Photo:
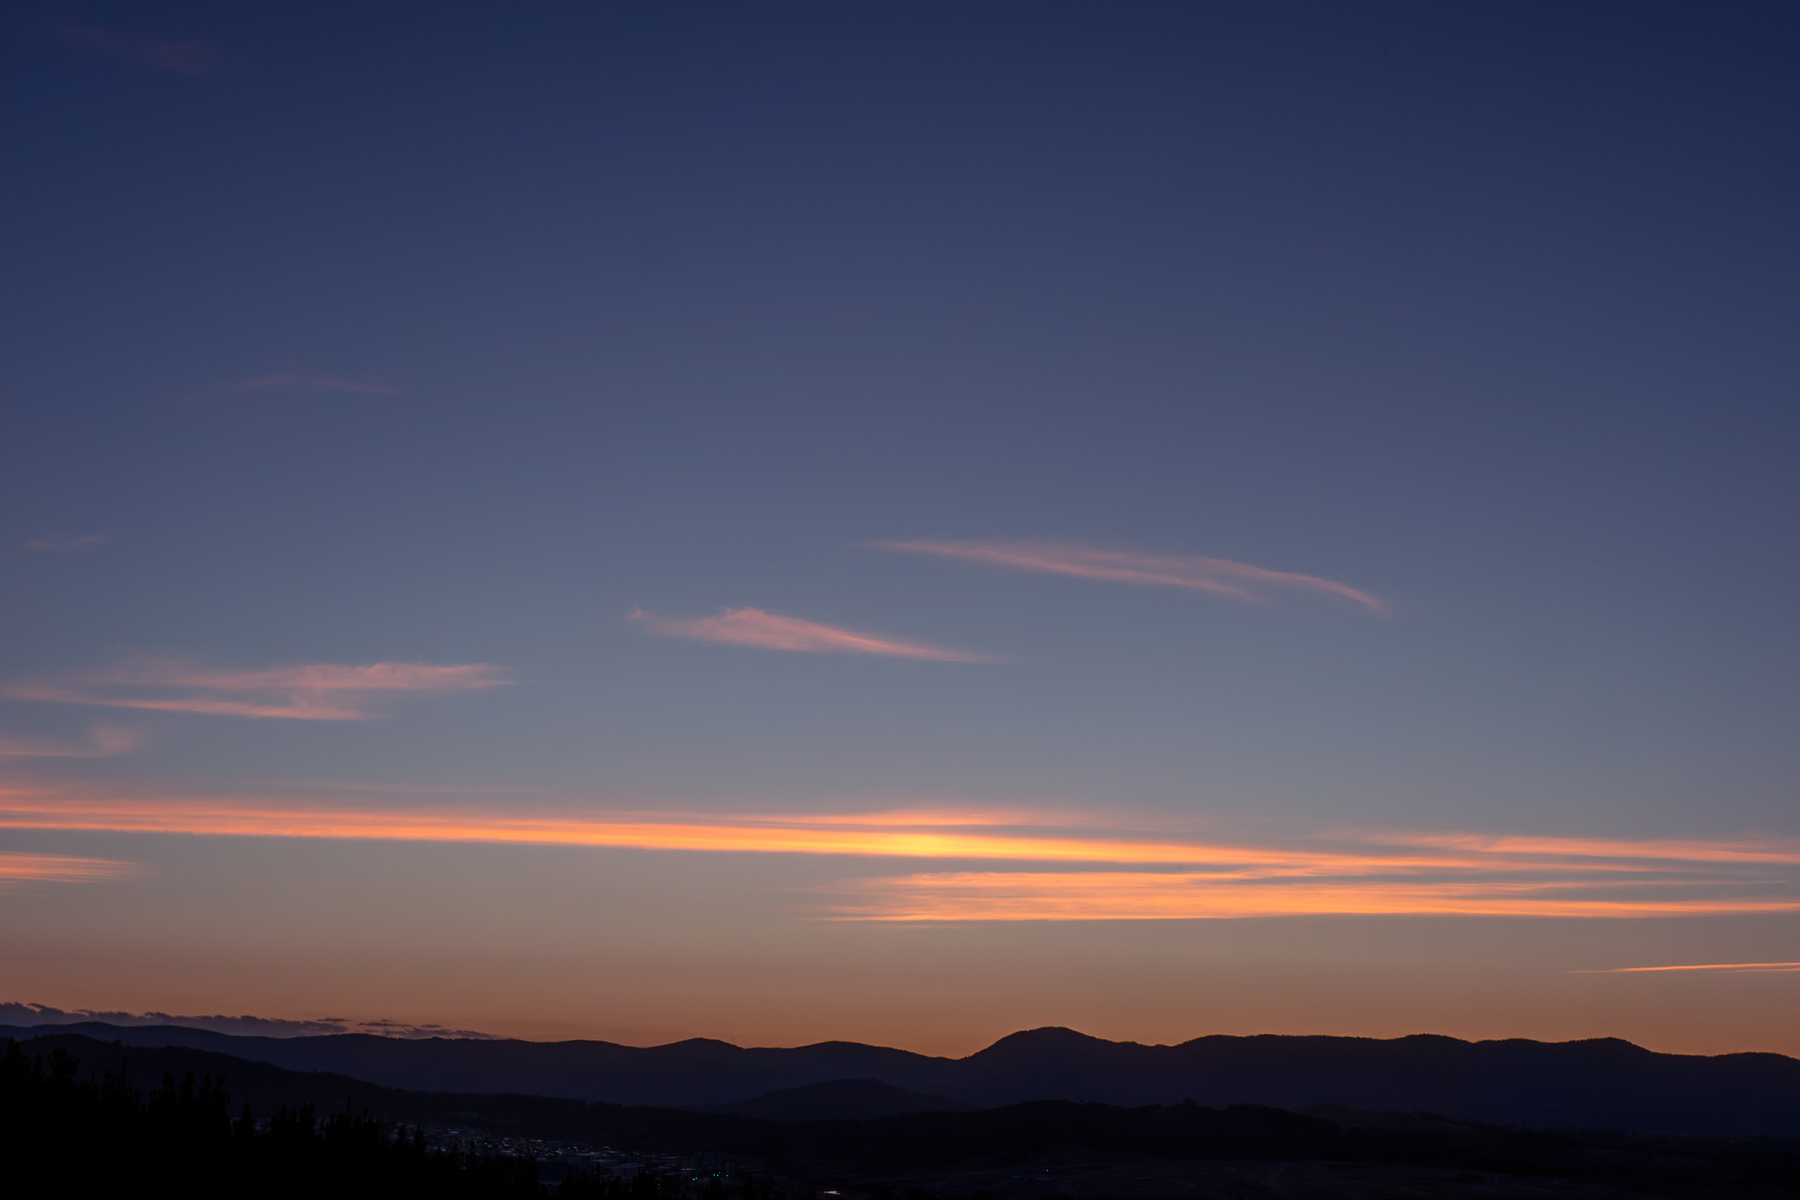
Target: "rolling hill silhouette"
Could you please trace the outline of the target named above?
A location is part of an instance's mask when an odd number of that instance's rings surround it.
[[[598,1041],[397,1040],[357,1034],[287,1038],[239,1037],[171,1026],[116,1027],[92,1023],[54,1029],[129,1046],[189,1046],[300,1071],[326,1071],[391,1088],[430,1092],[512,1093],[692,1109],[735,1106],[768,1093],[837,1081],[863,1080],[985,1108],[1034,1100],[1096,1101],[1127,1106],[1195,1101],[1209,1107],[1248,1103],[1300,1111],[1323,1103],[1370,1111],[1428,1111],[1463,1120],[1548,1128],[1604,1128],[1696,1133],[1800,1136],[1800,1060],[1764,1052],[1699,1057],[1656,1053],[1615,1038],[1549,1043],[1518,1039],[1472,1042],[1431,1034],[1385,1039],[1310,1036],[1208,1036],[1169,1046],[1112,1042],[1056,1027],[1015,1033],[964,1059],[948,1059],[857,1043],[829,1042],[794,1048],[745,1048],[705,1038],[639,1048]],[[0,1034],[29,1039],[50,1030],[0,1027]]]
[[[795,1121],[844,1120],[865,1120],[913,1113],[966,1111],[974,1106],[948,1097],[910,1091],[871,1079],[846,1079],[814,1083],[778,1090],[734,1104],[711,1106],[706,1111],[770,1120]]]

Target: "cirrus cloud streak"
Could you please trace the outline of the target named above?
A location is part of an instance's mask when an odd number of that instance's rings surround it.
[[[1669,839],[1605,839],[1558,837],[1537,837],[1452,833],[1396,833],[1381,838],[1386,842],[1497,854],[1527,854],[1603,858],[1627,857],[1645,859],[1687,860],[1700,859],[1715,862],[1795,863],[1797,848],[1793,843],[1762,839],[1733,842]]]
[[[937,555],[1032,572],[1141,585],[1177,587],[1216,595],[1247,603],[1267,603],[1271,592],[1286,589],[1329,595],[1353,602],[1374,615],[1390,611],[1387,602],[1368,592],[1331,579],[1257,567],[1228,560],[1198,556],[1161,556],[1059,543],[1023,541],[917,539],[906,541],[882,541],[869,544],[887,550]]]
[[[94,726],[83,741],[73,741],[26,737],[0,737],[0,758],[100,758],[111,757],[137,748],[143,744],[143,737],[135,731],[109,726]]]
[[[235,392],[278,391],[323,391],[384,396],[399,394],[398,386],[377,380],[290,371],[240,380],[227,385],[224,390]]]
[[[1660,879],[1600,881],[1578,878],[1524,881],[1506,878],[1421,880],[1381,878],[1327,880],[1189,872],[943,872],[859,881],[852,900],[833,912],[838,919],[907,922],[1155,920],[1337,915],[1417,915],[1635,918],[1800,911],[1800,895],[1723,894],[1690,896],[1679,891],[1701,881]],[[1627,886],[1646,894],[1616,897],[1608,892]]]
[[[481,689],[507,683],[495,667],[487,664],[439,664],[386,662],[360,665],[312,664],[256,670],[213,669],[179,659],[142,657],[109,670],[18,680],[0,685],[0,697],[33,701],[227,716],[313,720],[364,720],[380,715],[371,706],[382,695],[452,692]]]
[[[110,543],[112,539],[106,535],[94,534],[56,534],[37,538],[21,543],[24,549],[35,551],[68,554],[93,549]]]
[[[194,76],[207,74],[217,66],[219,55],[216,47],[208,42],[186,37],[139,37],[106,27],[76,26],[59,30],[62,41],[91,53],[129,57],[147,66],[181,75]]]
[[[1625,974],[1679,972],[1717,972],[1724,973],[1793,972],[1800,971],[1800,962],[1763,962],[1756,963],[1696,964],[1632,967],[1580,970],[1568,972],[1584,974]]]
[[[0,891],[13,889],[24,884],[93,882],[116,878],[133,873],[138,869],[135,864],[113,860],[28,852],[0,852]]]
[[[748,646],[779,651],[849,653],[945,662],[996,662],[992,656],[948,649],[924,643],[896,639],[769,613],[752,607],[734,609],[726,607],[714,616],[695,618],[665,618],[634,608],[627,617],[655,635]]]

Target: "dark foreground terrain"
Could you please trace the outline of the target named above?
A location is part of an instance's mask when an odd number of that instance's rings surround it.
[[[5,1044],[0,1060],[0,1143],[17,1196],[81,1196],[175,1189],[185,1196],[594,1197],[598,1200],[1025,1200],[1037,1197],[1158,1197],[1395,1200],[1401,1197],[1800,1197],[1800,1144],[1789,1140],[1509,1129],[1432,1117],[1185,1104],[1133,1107],[1045,1100],[978,1111],[920,1112],[862,1120],[789,1121],[517,1095],[406,1092],[329,1074],[300,1073],[184,1047],[140,1048],[62,1034]]]

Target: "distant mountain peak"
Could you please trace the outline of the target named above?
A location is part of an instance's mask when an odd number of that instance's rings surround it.
[[[723,1049],[733,1051],[743,1049],[734,1043],[712,1038],[695,1037],[662,1044],[650,1048],[655,1050],[673,1052],[705,1052]]]
[[[1048,1026],[1012,1033],[998,1040],[970,1058],[999,1053],[1005,1054],[1030,1053],[1035,1054],[1097,1049],[1104,1047],[1137,1046],[1136,1042],[1113,1042],[1061,1026]]]

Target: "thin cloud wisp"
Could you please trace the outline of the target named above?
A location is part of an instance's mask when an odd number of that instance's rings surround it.
[[[1058,543],[1023,541],[958,541],[921,539],[870,543],[879,548],[903,552],[928,554],[1033,572],[1139,585],[1179,587],[1248,603],[1267,603],[1272,592],[1283,589],[1327,595],[1353,602],[1372,614],[1387,614],[1390,606],[1378,596],[1337,581],[1298,573],[1276,571],[1222,559],[1197,556],[1159,556]]]
[[[283,372],[241,380],[225,386],[224,390],[232,392],[285,391],[324,391],[357,394],[389,396],[398,394],[400,387],[383,381],[331,375],[308,374],[299,372]]]
[[[143,744],[143,737],[135,731],[109,726],[94,726],[83,741],[69,741],[40,738],[0,737],[0,758],[107,758],[135,749]]]
[[[749,608],[722,608],[717,615],[698,618],[669,618],[633,609],[627,618],[656,635],[795,652],[848,653],[944,662],[995,662],[991,656],[948,649],[924,643],[903,640],[845,629]]]
[[[838,919],[894,922],[1212,919],[1242,917],[1361,915],[1568,917],[1632,918],[1800,911],[1800,895],[1767,896],[1727,889],[1721,895],[1684,895],[1686,880],[1626,880],[1644,895],[1610,895],[1620,884],[1581,878],[1572,871],[1563,879],[1528,881],[1504,878],[1414,880],[1376,877],[1327,880],[1277,876],[1254,878],[1192,872],[945,872],[863,880],[852,899],[833,912]]]
[[[217,68],[219,57],[217,48],[210,43],[196,39],[180,37],[134,37],[106,27],[79,26],[60,29],[61,40],[92,54],[128,57],[150,67],[180,75],[193,76],[205,75]]]
[[[38,552],[59,553],[75,553],[96,548],[110,543],[111,538],[97,534],[62,534],[36,538],[22,543],[22,548]]]
[[[489,664],[378,663],[359,665],[319,664],[246,671],[207,668],[176,659],[143,658],[112,670],[19,681],[0,685],[0,696],[33,701],[240,717],[315,720],[364,720],[378,715],[371,705],[382,695],[454,692],[483,689],[508,682]]]
[[[1766,972],[1800,972],[1800,962],[1764,962],[1758,963],[1696,964],[1630,967],[1578,970],[1567,972],[1573,974],[1628,974],[1682,972],[1751,973]]]
[[[1530,837],[1475,834],[1428,834],[1396,833],[1381,836],[1383,842],[1499,854],[1556,855],[1590,858],[1626,858],[1727,862],[1800,863],[1800,842],[1763,838],[1734,841],[1651,839],[1637,840],[1560,837]]]
[[[0,852],[0,891],[11,890],[23,885],[42,883],[77,883],[103,881],[134,873],[137,869],[135,864],[113,860],[24,852]]]

